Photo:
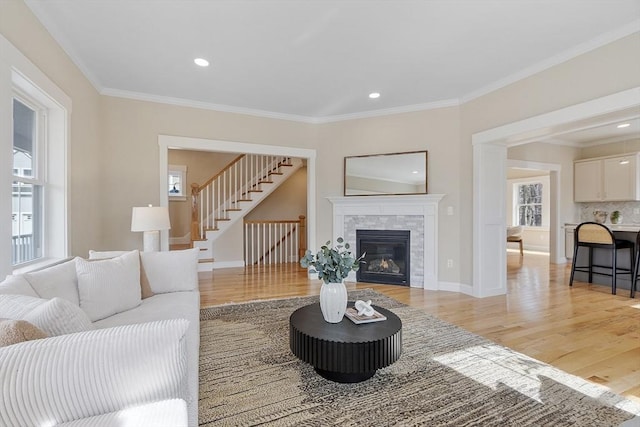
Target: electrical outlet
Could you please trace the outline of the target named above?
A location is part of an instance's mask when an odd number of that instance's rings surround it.
[[[447,268],[453,268],[453,259],[448,259],[447,262]]]

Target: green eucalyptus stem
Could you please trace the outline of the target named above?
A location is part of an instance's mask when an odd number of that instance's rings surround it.
[[[310,272],[318,274],[318,278],[324,281],[324,283],[340,283],[348,276],[349,272],[358,270],[364,258],[364,254],[357,258],[349,251],[350,247],[349,243],[344,243],[344,238],[338,237],[336,247],[331,247],[331,241],[326,242],[315,255],[308,249],[304,256],[300,261],[300,265],[305,268],[311,267]]]

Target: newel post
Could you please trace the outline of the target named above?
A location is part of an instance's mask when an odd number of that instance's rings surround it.
[[[304,215],[300,215],[299,217],[300,231],[299,236],[298,260],[302,258],[305,254],[307,249],[306,239],[307,241],[306,226],[306,218]]]
[[[191,241],[200,240],[202,236],[200,234],[199,228],[198,207],[198,203],[197,199],[199,191],[199,185],[196,183],[191,183],[191,196],[192,200],[191,209]]]

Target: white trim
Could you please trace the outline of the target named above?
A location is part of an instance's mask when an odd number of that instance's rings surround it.
[[[459,99],[445,99],[447,100],[442,100],[425,103],[401,106],[383,109],[366,111],[354,113],[321,117],[313,119],[315,123],[321,124],[342,121],[376,117],[397,114],[422,111],[459,106],[460,104]]]
[[[211,269],[234,268],[241,267],[241,268],[245,267],[245,263],[244,260],[237,260],[233,261],[214,261]]]
[[[640,18],[629,24],[585,42],[523,69],[515,73],[500,79],[460,97],[460,103],[463,104],[470,101],[505,87],[572,59],[640,31]]]
[[[164,104],[193,108],[246,115],[267,118],[307,123],[318,123],[318,119],[312,117],[247,108],[186,99],[122,90],[109,88],[100,89],[100,95]]]
[[[185,149],[198,151],[240,153],[286,156],[306,159],[307,167],[307,241],[310,248],[316,247],[316,150],[282,146],[247,143],[230,141],[163,135],[158,135],[159,157],[160,206],[168,207],[168,192],[166,191],[168,156],[168,149]],[[161,250],[169,250],[169,232],[164,230],[161,234]]]
[[[549,128],[573,123],[582,120],[596,117],[605,114],[640,106],[640,87],[635,87],[630,89],[592,100],[560,109],[477,133],[472,135],[472,144],[494,143],[509,146],[523,144],[523,139],[513,140],[514,137],[525,134],[531,134],[531,141],[540,140],[540,136],[546,136]]]
[[[525,133],[542,135],[554,126],[569,126],[582,120],[606,114],[640,106],[640,86],[631,89],[588,101],[477,133],[472,135],[473,153],[473,204],[475,215],[473,215],[473,295],[482,297],[502,294],[506,293],[506,263],[502,255],[506,253],[506,220],[504,214],[506,210],[505,193],[506,177],[503,184],[494,179],[487,182],[483,179],[493,170],[506,170],[507,161],[506,156],[507,146],[516,145],[515,138]],[[552,229],[551,241],[555,230],[559,232],[555,242],[551,248],[551,262],[559,262],[563,252],[559,230]],[[559,170],[551,172],[552,187],[558,194],[553,194],[552,199],[559,199]],[[496,212],[503,211],[502,217],[498,214],[494,217],[487,216],[480,208],[489,205],[496,205]],[[560,227],[560,207],[558,203],[551,213],[551,221]],[[483,256],[488,253],[498,256]]]
[[[0,150],[9,150],[13,144],[12,125],[12,100],[13,87],[18,87],[29,96],[47,108],[48,134],[49,144],[55,140],[53,149],[49,148],[45,154],[48,158],[46,167],[47,183],[46,205],[48,209],[44,231],[45,235],[45,262],[66,258],[70,252],[69,231],[69,185],[70,179],[68,171],[70,158],[69,139],[70,120],[72,109],[72,100],[57,85],[4,37],[0,35],[0,130]],[[11,264],[11,227],[0,227],[0,279],[14,270]],[[2,185],[0,189],[0,217],[8,218],[11,212],[11,185]],[[0,156],[0,182],[9,183],[12,177],[12,156]],[[24,265],[18,268],[34,268]]]
[[[439,285],[438,276],[438,205],[445,194],[428,194],[423,195],[364,196],[327,197],[333,208],[333,240],[345,236],[345,217],[357,215],[377,216],[400,215],[415,215],[422,216],[424,237],[423,246],[423,285],[411,283],[411,287],[421,287],[427,290],[438,290]],[[355,272],[352,272],[346,281],[355,281]]]
[[[438,291],[446,291],[462,293],[468,295],[473,296],[473,290],[472,286],[465,284],[453,282],[440,281],[438,285]]]

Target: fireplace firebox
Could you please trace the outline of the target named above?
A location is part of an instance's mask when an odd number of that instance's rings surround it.
[[[410,270],[410,231],[406,230],[356,230],[356,254],[366,253],[364,261],[356,275],[358,282],[365,282],[409,286]]]

